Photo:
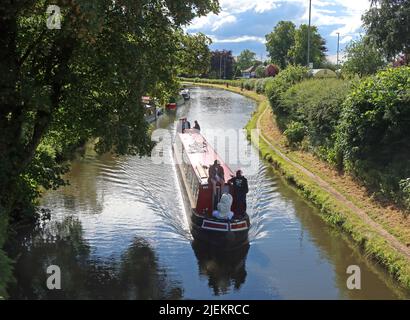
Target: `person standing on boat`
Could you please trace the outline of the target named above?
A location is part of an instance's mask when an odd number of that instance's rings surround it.
[[[215,194],[216,188],[217,183],[220,183],[222,191],[224,188],[225,183],[224,176],[224,171],[223,167],[219,164],[218,160],[215,160],[213,166],[212,164],[209,168],[209,180],[212,184],[213,188],[213,194]]]
[[[236,172],[236,176],[231,178],[228,182],[233,186],[234,191],[234,195],[236,206],[236,212],[234,212],[238,215],[243,215],[246,211],[247,204],[246,203],[246,196],[249,190],[248,187],[248,182],[246,178],[242,175],[242,171],[241,170],[237,170]]]
[[[183,118],[182,121],[182,133],[184,133],[186,129],[190,129],[191,127],[190,122],[185,118]]]
[[[199,131],[200,131],[200,126],[197,120],[195,120],[194,123],[195,123],[193,128]]]

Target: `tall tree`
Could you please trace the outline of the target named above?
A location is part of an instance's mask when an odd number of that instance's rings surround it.
[[[20,201],[33,199],[39,186],[50,188],[61,184],[60,174],[64,171],[58,164],[56,153],[68,152],[72,146],[90,138],[98,138],[96,149],[100,152],[111,150],[117,153],[149,154],[152,147],[141,101],[141,95],[156,92],[160,97],[165,93],[157,89],[175,86],[177,37],[175,33],[195,17],[219,11],[218,0],[139,0],[102,1],[68,0],[11,1],[7,0],[0,3],[0,209],[0,233],[8,216],[14,217],[27,211],[25,206],[17,206]],[[55,152],[45,147],[51,142],[59,144],[60,150]],[[47,14],[47,7],[52,4],[58,6],[51,15]],[[0,235],[0,241],[5,238]]]
[[[293,64],[306,65],[307,58],[308,36],[308,32],[309,28],[307,24],[302,24],[295,32],[295,39],[294,44],[291,48],[288,53],[290,60]],[[316,67],[320,66],[325,59],[325,53],[327,50],[325,41],[319,33],[316,26],[311,26],[310,28],[311,34],[310,59]]]
[[[288,53],[291,48],[294,44],[295,40],[295,32],[296,28],[295,24],[290,21],[280,21],[275,27],[273,31],[265,36],[266,38],[266,48],[268,52],[272,62],[278,65],[282,68],[284,68],[290,63]]]
[[[367,34],[377,45],[378,47],[382,48],[387,58],[393,58],[398,54],[403,53],[408,57],[410,57],[410,0],[372,0],[372,6],[363,16],[364,27],[366,28]]]
[[[181,33],[180,37],[181,39],[181,47],[178,52],[179,52],[178,56],[180,60],[179,65],[179,74],[190,77],[194,77],[201,76],[208,73],[210,66],[211,52],[209,46],[213,41],[208,37],[202,33],[193,34],[193,35]]]
[[[247,69],[251,67],[255,64],[256,60],[256,53],[253,52],[248,49],[244,49],[237,58],[237,64],[240,69],[243,70]]]
[[[368,38],[361,38],[360,40],[354,41],[347,45],[346,50],[345,61],[342,67],[343,73],[347,74],[363,76],[370,75],[375,73],[386,64],[381,53],[379,49],[375,48],[375,47]]]
[[[234,75],[234,59],[231,51],[225,50],[217,50],[212,52],[211,61],[211,65],[209,75],[210,78],[232,79]]]

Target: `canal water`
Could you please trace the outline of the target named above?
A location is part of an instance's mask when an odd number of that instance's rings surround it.
[[[248,172],[244,169],[249,182],[248,209],[252,225],[249,237],[250,245],[232,253],[217,253],[193,241],[190,233],[180,186],[169,149],[157,151],[167,162],[158,163],[147,157],[129,156],[115,157],[109,154],[98,156],[89,150],[84,157],[73,163],[71,172],[67,175],[70,185],[55,191],[46,192],[41,202],[42,208],[51,211],[51,219],[41,224],[36,230],[19,234],[16,242],[10,245],[9,251],[15,260],[15,282],[9,290],[11,298],[18,299],[200,299],[377,299],[409,298],[409,293],[402,289],[380,268],[369,260],[344,236],[321,220],[316,209],[303,200],[276,175],[262,159]],[[233,93],[217,89],[191,88],[191,101],[178,108],[177,114],[165,114],[157,122],[156,126],[173,132],[176,119],[185,115],[192,122],[197,119],[204,133],[207,129],[240,130],[247,122],[256,106],[253,101]],[[48,290],[46,286],[47,275],[46,270],[49,265],[58,265],[61,271],[61,290]],[[361,271],[361,290],[348,290],[346,283],[349,276],[346,272],[349,265],[358,265]],[[258,158],[258,151],[248,145],[252,157]],[[238,130],[240,142],[247,144],[245,135]],[[242,165],[238,163],[232,166],[235,170]]]

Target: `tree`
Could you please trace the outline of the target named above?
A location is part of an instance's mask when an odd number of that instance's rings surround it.
[[[244,49],[240,54],[237,59],[237,64],[241,70],[244,70],[254,66],[254,65],[256,61],[256,54],[253,52],[247,49]]]
[[[225,50],[220,51],[216,50],[211,53],[211,64],[209,76],[211,78],[232,79],[234,74],[234,59],[231,51]]]
[[[293,45],[289,51],[288,54],[291,63],[301,65],[306,65],[307,63],[308,32],[309,26],[303,23],[295,32],[295,40]],[[313,62],[314,66],[320,66],[325,59],[325,53],[327,50],[325,41],[318,32],[317,26],[311,26],[311,35],[310,58],[311,62]]]
[[[266,68],[265,71],[265,75],[268,77],[275,77],[279,72],[279,68],[278,66],[273,64],[269,64]]]
[[[149,154],[153,144],[148,134],[148,127],[144,119],[144,110],[141,104],[141,95],[152,94],[160,98],[166,96],[168,88],[175,88],[177,60],[175,54],[178,44],[177,31],[196,17],[219,11],[217,0],[160,1],[146,0],[137,1],[131,0],[112,1],[58,0],[52,2],[60,7],[62,16],[60,29],[49,29],[46,24],[48,0],[35,1],[3,1],[0,5],[0,91],[0,232],[3,233],[9,217],[19,219],[38,194],[39,187],[56,188],[63,182],[60,176],[66,169],[60,164],[75,147],[91,138],[99,139],[95,149],[99,152],[112,151],[119,154]],[[0,235],[0,247],[4,239],[3,234]]]
[[[376,43],[377,47],[381,48],[385,54],[387,58],[393,58],[398,54],[403,53],[409,57],[410,55],[410,0],[372,0],[372,6],[363,16],[364,26],[367,32],[367,35]]]
[[[266,68],[262,65],[259,65],[255,70],[255,74],[257,78],[262,78],[266,76],[265,71]]]
[[[293,22],[287,21],[280,21],[275,27],[273,31],[265,36],[266,38],[266,48],[268,52],[272,62],[278,64],[282,68],[284,68],[290,63],[288,53],[291,48],[294,44],[295,38],[295,33],[296,27]]]
[[[179,50],[179,74],[190,77],[194,77],[201,76],[208,73],[210,66],[211,54],[209,46],[213,41],[208,37],[202,33],[198,33],[193,35],[180,33],[181,42],[180,40],[181,46]]]
[[[352,41],[345,49],[346,52],[345,61],[342,67],[343,73],[353,75],[359,75],[360,77],[368,75],[374,74],[386,64],[384,60],[381,52],[370,42],[368,38],[362,38],[356,41]]]

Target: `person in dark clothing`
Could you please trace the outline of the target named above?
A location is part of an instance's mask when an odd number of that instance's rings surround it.
[[[187,119],[186,121],[186,129],[191,129],[191,125],[189,121]]]
[[[241,215],[245,213],[247,204],[246,203],[246,196],[249,190],[248,187],[248,182],[246,178],[242,175],[242,171],[237,169],[236,176],[231,178],[228,182],[233,186],[234,194],[234,201],[236,204],[236,214]]]
[[[193,128],[199,131],[200,131],[200,127],[198,122],[197,121],[196,119],[194,122],[195,123]]]
[[[218,182],[219,182],[221,186],[221,191],[222,189],[223,191],[225,182],[224,177],[224,171],[223,167],[219,164],[218,160],[215,160],[213,166],[212,164],[209,168],[209,182],[212,183],[213,188],[213,192],[215,195],[216,186]]]

